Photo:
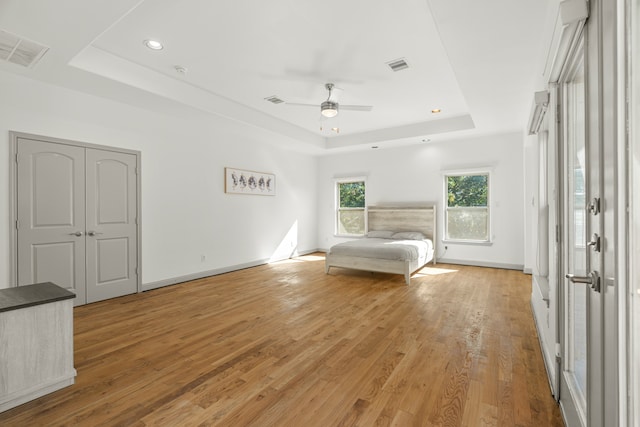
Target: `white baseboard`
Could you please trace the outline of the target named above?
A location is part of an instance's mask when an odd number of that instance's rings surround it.
[[[523,271],[525,265],[519,264],[495,263],[494,262],[478,261],[463,260],[442,258],[438,258],[437,262],[440,263],[453,264],[474,266],[506,269]]]
[[[0,401],[0,413],[10,409],[58,390],[74,384],[77,373],[74,368],[72,371],[62,377],[50,381],[25,390],[20,390],[3,397]]]
[[[539,344],[541,351],[549,385],[551,390],[552,395],[556,398],[558,391],[555,384],[555,375],[559,374],[556,369],[555,355],[551,352],[556,349],[550,349],[545,345],[544,338],[546,335],[543,330],[541,330],[535,303],[532,298],[530,302],[535,327],[537,332]]]
[[[547,308],[549,308],[550,302],[550,290],[549,281],[547,277],[537,276],[533,276],[532,283],[533,291],[535,291],[537,295],[542,300],[546,303]]]
[[[270,259],[262,259],[245,263],[233,265],[205,271],[193,273],[181,276],[142,284],[142,291],[146,291],[185,282],[222,274],[240,270],[266,264],[270,262],[278,262]],[[320,249],[309,249],[311,250],[297,251],[291,257],[301,256],[321,251]]]

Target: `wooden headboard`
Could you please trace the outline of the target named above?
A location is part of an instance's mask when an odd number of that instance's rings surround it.
[[[390,230],[391,231],[418,231],[423,233],[436,244],[436,216],[435,205],[431,206],[419,206],[415,207],[409,206],[369,206],[367,210],[368,213],[367,222],[368,231]]]

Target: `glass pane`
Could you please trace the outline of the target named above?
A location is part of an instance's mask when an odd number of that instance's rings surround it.
[[[344,210],[338,212],[338,234],[342,234],[363,235],[365,232],[365,225],[364,210]]]
[[[487,206],[488,194],[488,175],[483,174],[481,175],[461,175],[447,176],[447,203],[449,207],[460,207]]]
[[[474,240],[485,241],[489,241],[489,233],[488,208],[448,208],[446,212],[447,220],[447,232],[446,239]]]
[[[339,192],[339,208],[365,208],[365,185],[363,181],[359,181],[357,182],[346,182],[338,184]]]
[[[566,86],[567,104],[568,111],[567,126],[568,167],[571,172],[567,174],[569,226],[569,243],[568,271],[578,276],[586,276],[588,272],[586,262],[586,211],[585,188],[585,93],[583,68],[582,63],[578,68],[574,77]],[[567,368],[575,393],[577,409],[585,415],[586,411],[587,376],[587,297],[588,289],[586,284],[573,283],[567,282],[567,288],[568,359]]]

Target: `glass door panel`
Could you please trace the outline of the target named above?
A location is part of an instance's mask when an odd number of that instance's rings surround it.
[[[567,257],[567,270],[578,276],[586,276],[588,272],[586,262],[587,257],[586,218],[587,213],[585,191],[586,164],[585,127],[585,85],[583,60],[579,59],[569,80],[563,88],[566,102],[566,162],[567,172],[565,178],[566,191]],[[587,295],[589,291],[588,285],[583,283],[571,283],[568,279],[565,283],[565,344],[565,378],[578,414],[583,423],[586,419],[587,385]]]

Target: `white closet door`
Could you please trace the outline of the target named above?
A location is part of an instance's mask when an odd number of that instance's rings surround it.
[[[17,141],[17,242],[18,286],[42,282],[52,282],[76,293],[75,306],[137,292],[138,275],[137,206],[137,156],[133,154],[20,137]]]
[[[136,159],[135,155],[94,149],[86,149],[86,236],[87,302],[92,302],[137,292],[137,279],[136,275],[137,263],[137,210]]]
[[[17,148],[18,176],[17,183],[18,201],[17,206],[18,228],[18,286],[50,281],[77,294],[75,304],[85,303],[85,185],[84,148],[59,144],[52,144],[34,140],[19,138]]]

